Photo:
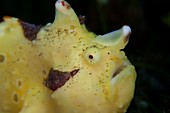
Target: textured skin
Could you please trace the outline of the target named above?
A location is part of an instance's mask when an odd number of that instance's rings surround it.
[[[36,35],[34,34],[33,39],[29,40],[27,35],[24,34],[25,30],[19,19],[11,17],[4,17],[4,21],[0,23],[0,101],[0,113],[124,113],[127,109],[133,97],[134,93],[136,74],[134,66],[129,62],[125,54],[122,50],[128,42],[130,32],[130,28],[126,25],[119,30],[103,35],[95,35],[94,33],[87,31],[84,24],[81,25],[75,13],[68,3],[62,0],[56,1],[56,16],[53,24],[48,24],[40,29]],[[53,91],[48,87],[47,82],[49,75],[51,69],[56,70],[56,73],[66,73],[68,79],[63,85]],[[75,72],[72,70],[78,70],[74,75],[69,77],[68,73]],[[29,33],[34,31],[29,30],[27,32],[30,37]],[[51,72],[53,76],[55,76],[55,72]]]

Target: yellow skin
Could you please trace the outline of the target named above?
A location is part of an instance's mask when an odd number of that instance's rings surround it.
[[[87,30],[84,24],[81,25],[75,13],[68,3],[62,0],[60,0],[55,3],[56,8],[56,17],[53,24],[48,24],[40,29],[35,39],[29,41],[24,32],[24,30],[19,19],[10,17],[4,17],[4,22],[0,22],[0,101],[0,113],[125,113],[133,97],[134,93],[136,74],[134,66],[129,62],[125,54],[122,50],[128,42],[128,38],[131,31],[128,26],[124,26],[119,30],[103,35],[97,35]],[[75,75],[70,77],[63,85],[53,90],[51,90],[47,83],[49,75],[51,69],[60,71],[61,72],[70,72],[77,69],[79,70]]]

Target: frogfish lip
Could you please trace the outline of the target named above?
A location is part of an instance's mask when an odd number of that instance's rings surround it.
[[[123,64],[121,65],[117,68],[115,72],[113,72],[111,79],[111,83],[112,85],[115,81],[119,80],[118,81],[124,78],[128,78],[126,77],[133,79],[135,82],[136,76],[136,74],[134,66],[130,64]]]
[[[122,72],[124,71],[127,66],[128,65],[121,64],[115,71],[112,75],[112,79],[118,75]]]
[[[45,85],[51,90],[54,91],[63,86],[70,78],[71,77],[75,76],[79,71],[81,69],[74,69],[73,71],[69,72],[63,72],[58,70],[54,70],[52,67],[48,75],[48,77],[45,81]]]
[[[134,66],[129,63],[124,63],[119,66],[117,68],[112,74],[111,77],[111,83],[113,83],[117,80],[121,78],[122,79],[127,77],[132,78],[134,78],[135,81],[135,78],[136,74]]]

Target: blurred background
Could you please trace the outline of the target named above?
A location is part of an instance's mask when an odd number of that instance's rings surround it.
[[[80,0],[67,0],[73,8],[78,15],[83,15],[87,17],[85,23],[89,29],[97,34],[104,34],[120,28],[124,25],[128,25],[132,28],[132,33],[128,44],[124,50],[129,59],[136,68],[137,73],[137,77],[135,95],[127,112],[128,113],[170,113],[170,68],[169,70],[170,62],[170,52],[169,48],[170,44],[169,40],[170,36],[170,7],[169,0]],[[49,22],[53,22],[55,13],[55,9],[54,5],[57,0],[0,0],[0,22],[3,16],[11,16],[19,18],[27,22],[39,25],[40,24],[45,25]]]

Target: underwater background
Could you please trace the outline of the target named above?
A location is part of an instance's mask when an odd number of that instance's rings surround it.
[[[83,15],[87,17],[85,23],[89,30],[97,34],[104,34],[120,28],[124,25],[128,25],[132,28],[132,33],[128,44],[124,50],[131,63],[136,67],[137,75],[135,95],[127,112],[128,113],[170,113],[170,70],[169,68],[170,64],[170,52],[169,48],[170,44],[169,40],[170,36],[170,8],[168,0],[80,0],[66,0],[72,7],[78,15]],[[54,5],[57,0],[0,0],[0,22],[4,16],[11,16],[16,17],[27,22],[39,25],[40,24],[45,25],[49,22],[53,22],[55,14]]]

